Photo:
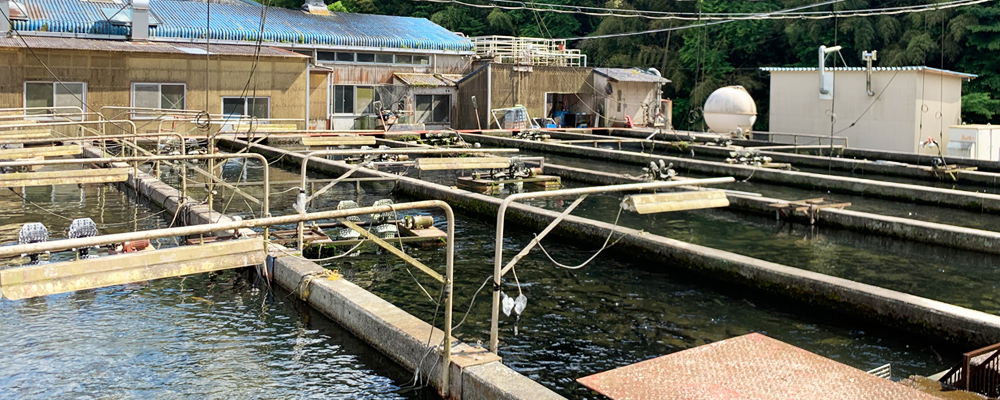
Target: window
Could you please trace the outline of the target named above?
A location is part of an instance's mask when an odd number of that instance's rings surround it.
[[[222,113],[227,116],[242,116],[246,115],[262,119],[270,118],[269,107],[269,98],[264,97],[260,98],[224,97],[222,100]]]
[[[86,101],[86,84],[78,82],[26,82],[24,92],[24,104],[26,108],[43,107],[67,107],[72,106],[84,109]],[[27,115],[51,114],[56,112],[65,113],[79,112],[79,111],[66,108],[54,109],[26,110]]]
[[[383,54],[379,53],[381,54],[375,54],[375,62],[378,63],[390,64],[394,62],[394,59],[393,54]]]
[[[132,106],[138,108],[148,108],[171,109],[181,110],[185,108],[185,96],[186,86],[182,84],[137,83],[134,83],[132,87]],[[135,113],[132,118],[151,118],[157,115],[150,113]]]
[[[398,64],[412,64],[412,59],[413,57],[409,55],[396,55],[395,58],[395,62]]]
[[[413,64],[424,65],[428,65],[430,64],[430,60],[429,56],[423,55],[424,56],[418,55],[417,56],[413,56]]]
[[[363,86],[335,85],[333,88],[333,103],[331,109],[334,114],[373,114],[378,113],[374,103],[379,101],[380,97],[375,87]]]
[[[416,119],[417,123],[450,123],[450,95],[416,95]]]
[[[332,112],[336,114],[354,114],[354,86],[348,86],[334,85],[334,94],[333,99]]]
[[[375,54],[369,53],[357,53],[356,58],[357,56],[356,61],[360,63],[371,63],[375,62]]]
[[[351,62],[355,61],[354,57],[354,53],[349,53],[337,52],[336,55],[336,61],[341,62]]]
[[[318,51],[317,54],[317,60],[321,62],[329,62],[336,61],[336,53],[332,52]]]

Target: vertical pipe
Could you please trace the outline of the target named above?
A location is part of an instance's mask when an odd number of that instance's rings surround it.
[[[311,57],[306,63],[305,73],[306,75],[305,102],[305,107],[304,130],[310,130],[310,103],[311,81]]]
[[[453,294],[453,285],[455,233],[455,221],[454,214],[451,208],[446,203],[439,206],[446,212],[447,224],[446,271],[445,278],[445,289],[446,293],[445,300],[444,342],[442,376],[442,394],[444,398],[449,398],[450,390],[450,377],[452,322]]]
[[[487,64],[487,84],[486,103],[487,119],[488,123],[486,128],[489,129],[490,121],[490,117],[492,114],[492,63]],[[497,129],[501,129],[501,128],[498,123]]]

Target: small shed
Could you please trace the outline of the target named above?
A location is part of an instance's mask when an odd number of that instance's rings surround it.
[[[771,73],[769,124],[771,132],[798,133],[827,136],[840,136],[848,138],[850,147],[938,155],[938,149],[920,146],[929,137],[942,144],[950,142],[949,126],[960,124],[962,84],[977,75],[921,66],[872,68],[870,72],[864,67],[826,68],[825,73],[832,89],[830,94],[820,94],[820,75],[817,68],[792,68],[766,67],[761,70]],[[776,137],[774,141],[792,141],[790,137]],[[831,132],[831,115],[834,120]]]
[[[449,128],[455,119],[457,103],[457,82],[462,79],[463,75],[457,74],[431,74],[409,73],[395,73],[393,84],[405,86],[408,90],[400,99],[397,107],[413,117],[409,120],[414,124],[423,124],[425,129],[433,130]]]
[[[599,96],[599,106],[603,108],[607,124],[602,126],[621,126],[626,124],[627,119],[636,125],[652,125],[657,115],[670,116],[669,110],[662,109],[661,94],[662,85],[671,82],[661,76],[658,71],[635,68],[594,68],[593,85]]]

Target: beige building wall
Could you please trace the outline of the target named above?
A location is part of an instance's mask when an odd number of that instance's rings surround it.
[[[876,71],[872,73],[872,97],[867,94],[865,71],[835,71],[834,100],[824,100],[819,98],[819,73],[815,71],[771,71],[771,83],[769,123],[771,132],[800,133],[829,136],[831,132],[831,112],[836,116],[833,128],[835,136],[848,137],[850,147],[932,154],[936,154],[938,149],[920,148],[919,143],[930,135],[945,147],[949,140],[948,126],[960,123],[962,78],[926,70],[902,70],[898,71]],[[791,142],[789,137],[775,137],[776,141]]]
[[[181,83],[186,85],[185,109],[207,110],[212,114],[221,114],[223,96],[237,97],[244,93],[253,63],[253,56],[213,56],[206,69],[205,56],[180,54],[134,53],[61,49],[35,49],[35,53],[44,65],[24,49],[8,48],[0,50],[0,108],[24,107],[24,82],[29,81],[54,81],[53,75],[63,82],[86,82],[85,100],[91,111],[97,111],[103,106],[132,106],[132,83]],[[266,97],[270,99],[270,118],[295,119],[284,123],[296,123],[300,125],[305,117],[307,57],[261,57],[245,96]],[[147,125],[146,130],[155,130],[157,126]],[[206,83],[209,89],[206,105]]]
[[[655,107],[659,106],[659,84],[643,82],[623,82],[611,81],[612,95],[606,95],[605,88],[608,82],[608,78],[599,74],[594,73],[594,95],[598,102],[603,102],[606,117],[612,126],[624,126],[626,122],[626,116],[630,117],[636,126],[651,124],[656,111]],[[609,126],[603,120],[600,126]]]

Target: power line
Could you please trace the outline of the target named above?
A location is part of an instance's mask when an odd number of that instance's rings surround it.
[[[691,24],[677,27],[647,30],[635,32],[566,38],[562,39],[569,41],[622,37],[681,30],[705,26],[716,25],[743,20],[784,19],[774,17],[777,15],[799,10],[841,2],[845,0],[834,0],[826,2],[784,10],[760,14],[750,17],[733,18],[698,24]],[[953,8],[978,4],[994,0],[958,0],[944,3],[936,3],[931,5],[919,6],[921,8],[908,8],[904,10],[898,10],[879,12],[875,11],[886,9],[876,9],[868,10],[863,13],[855,13],[833,12],[826,15],[818,15],[810,17],[804,16],[796,17],[802,19],[819,19],[872,16],[905,14]],[[430,0],[417,0],[421,1],[432,1]]]
[[[507,0],[495,0],[490,4],[480,4],[457,0],[413,0],[423,2],[453,4],[476,8],[509,10],[514,11],[521,10],[525,11],[546,12],[602,17],[639,18],[655,20],[685,20],[689,21],[743,19],[821,19],[902,14],[958,7],[983,3],[992,0],[956,0],[932,4],[864,9],[838,10],[818,12],[806,12],[796,13],[789,10],[764,13],[703,13],[700,19],[695,12],[669,12],[598,8],[577,6]],[[809,8],[831,4],[828,2],[804,6],[798,9]],[[505,4],[518,4],[516,5],[500,5]]]

